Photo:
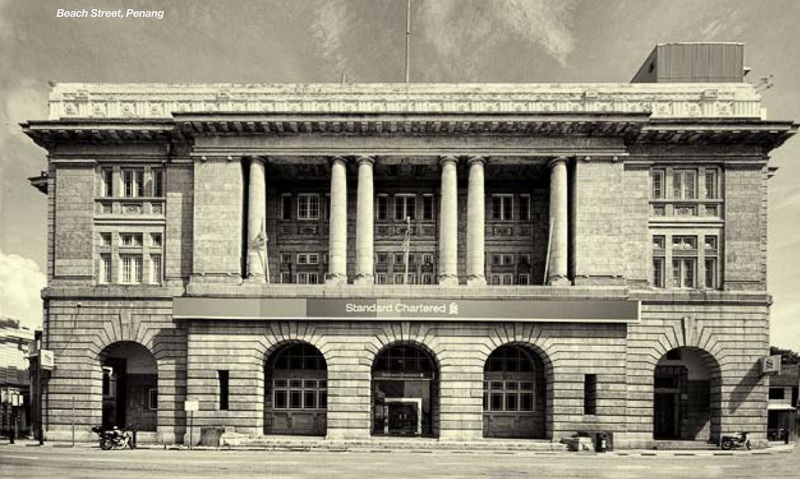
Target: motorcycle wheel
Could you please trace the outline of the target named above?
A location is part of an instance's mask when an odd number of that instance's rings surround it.
[[[729,440],[723,440],[721,444],[721,449],[725,450],[729,450],[732,449],[733,445],[731,441]]]
[[[100,448],[103,450],[111,450],[113,447],[113,443],[111,439],[107,438],[101,438],[100,441]]]

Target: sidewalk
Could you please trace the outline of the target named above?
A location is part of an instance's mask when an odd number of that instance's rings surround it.
[[[284,445],[274,444],[267,446],[224,446],[220,447],[196,446],[191,449],[201,451],[286,451],[304,452],[308,451],[338,453],[390,453],[399,451],[412,453],[465,454],[473,453],[507,455],[587,456],[670,457],[752,456],[766,455],[789,454],[793,452],[796,444],[774,444],[765,449],[724,451],[719,449],[711,450],[649,450],[645,449],[617,450],[604,453],[590,452],[578,452],[562,450],[537,450],[482,448],[477,445],[465,444],[459,448],[416,448],[398,444],[403,447],[387,447],[384,443],[371,447],[363,443],[348,444],[348,442],[327,443],[325,447],[309,445],[295,445],[288,442]],[[12,446],[7,439],[1,439],[0,444],[1,448],[54,448],[99,449],[97,442],[76,442],[74,446],[70,442],[56,441],[48,441],[41,447],[37,440],[27,439],[18,440]],[[181,445],[139,444],[136,448],[142,450],[188,451],[189,447]]]

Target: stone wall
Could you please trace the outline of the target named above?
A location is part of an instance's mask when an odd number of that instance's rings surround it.
[[[93,275],[93,229],[95,186],[95,172],[93,163],[71,163],[59,165],[56,170],[55,185],[55,226],[52,238],[54,238],[54,280],[80,280],[91,279]]]
[[[154,356],[158,369],[158,384],[157,440],[168,443],[182,440],[184,425],[183,403],[185,399],[186,351],[186,329],[172,321],[171,299],[162,298],[132,300],[89,298],[85,290],[80,302],[74,300],[50,299],[47,304],[48,322],[45,338],[46,347],[55,351],[56,365],[45,385],[45,423],[46,437],[50,440],[65,440],[70,438],[73,422],[78,440],[97,440],[89,428],[102,423],[102,372],[100,354],[104,348],[121,341],[131,341],[143,345]]]

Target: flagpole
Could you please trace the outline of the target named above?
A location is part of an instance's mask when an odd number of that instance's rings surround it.
[[[411,25],[411,0],[407,0],[407,17],[406,32],[405,55],[405,82],[406,84],[410,83],[410,47]]]
[[[407,227],[404,243],[404,261],[405,265],[404,274],[404,284],[408,285],[409,258],[410,244],[411,226],[410,217],[408,216],[406,217]]]

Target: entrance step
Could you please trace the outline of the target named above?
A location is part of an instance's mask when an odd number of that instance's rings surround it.
[[[360,440],[327,440],[321,437],[273,436],[247,437],[241,437],[237,434],[230,435],[226,433],[221,439],[221,446],[235,448],[262,448],[272,450],[324,450],[337,451],[360,450],[378,451],[403,450],[432,451],[436,450],[465,451],[508,451],[553,452],[567,451],[567,445],[544,440],[506,440],[488,439],[481,441],[442,441],[431,438],[376,438]]]
[[[705,441],[677,440],[656,440],[655,442],[654,449],[661,450],[715,450],[719,448],[716,444]]]

